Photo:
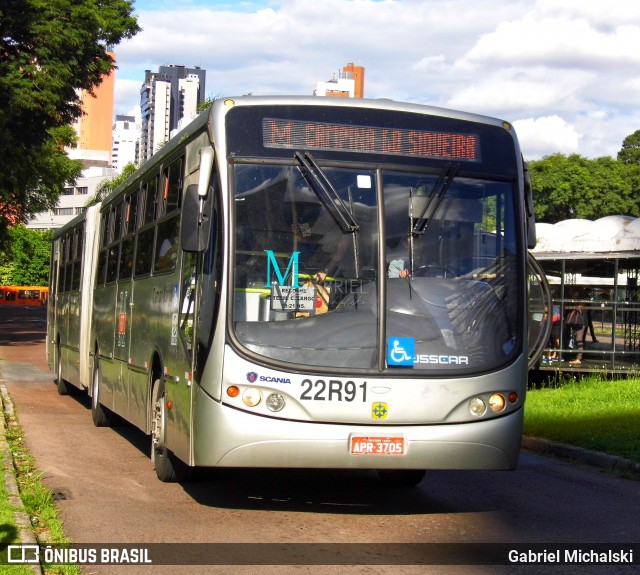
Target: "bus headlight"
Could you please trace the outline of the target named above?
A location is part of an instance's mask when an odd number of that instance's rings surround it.
[[[489,407],[494,413],[498,413],[504,410],[506,406],[506,400],[504,396],[498,393],[491,395],[489,402]]]
[[[486,412],[487,408],[485,401],[479,397],[474,397],[469,403],[469,409],[471,414],[475,416],[479,417],[483,416]]]
[[[260,403],[262,399],[262,395],[259,389],[251,387],[244,390],[242,397],[243,403],[249,407],[255,407]]]
[[[283,409],[286,402],[284,396],[278,393],[271,393],[267,398],[265,403],[268,409],[273,412],[277,412]]]

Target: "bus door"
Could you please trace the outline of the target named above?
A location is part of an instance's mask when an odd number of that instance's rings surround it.
[[[54,240],[52,243],[52,249],[50,269],[50,284],[47,313],[47,343],[46,347],[47,361],[50,368],[54,366],[57,359],[55,356],[55,339],[58,327],[57,324],[58,280],[59,276],[60,240]]]
[[[129,420],[140,410],[132,407],[131,392],[131,377],[130,368],[133,363],[131,345],[131,334],[133,323],[133,314],[135,310],[133,304],[133,284],[132,280],[135,248],[135,237],[138,209],[138,195],[137,191],[125,198],[122,208],[122,238],[119,255],[116,302],[114,357],[121,365],[121,374],[126,392],[123,396],[127,398],[126,408]]]
[[[544,271],[532,255],[528,254],[527,264],[528,290],[528,331],[529,353],[528,358],[529,370],[536,366],[546,346],[550,335],[553,314],[548,311],[553,309],[551,291]]]

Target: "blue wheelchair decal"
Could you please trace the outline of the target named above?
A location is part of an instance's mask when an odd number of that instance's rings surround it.
[[[390,366],[414,366],[414,359],[415,341],[413,338],[401,337],[389,337],[387,343],[387,364]]]

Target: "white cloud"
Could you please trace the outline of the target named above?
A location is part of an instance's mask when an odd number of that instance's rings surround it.
[[[640,93],[637,69],[640,62],[640,3],[617,0],[521,0],[506,2],[499,0],[317,0],[248,1],[240,4],[210,0],[176,0],[159,5],[142,0],[136,2],[143,32],[116,48],[119,69],[116,75],[116,110],[118,114],[137,106],[145,69],[156,70],[161,64],[199,66],[207,71],[206,96],[245,94],[311,94],[316,82],[328,79],[350,61],[365,66],[365,95],[451,107],[504,118],[525,129],[521,137],[533,154],[578,153],[590,157],[616,153],[624,137],[640,128],[640,119],[635,112]]]
[[[574,126],[570,124],[562,118],[555,116],[522,119],[513,123],[519,138],[521,150],[526,160],[538,159],[550,153],[559,153],[568,154],[579,153],[579,147],[580,135]],[[556,152],[548,152],[552,149]]]

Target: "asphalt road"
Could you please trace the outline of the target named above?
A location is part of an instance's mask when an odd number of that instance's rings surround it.
[[[16,412],[46,485],[53,490],[68,537],[79,543],[95,544],[206,543],[250,545],[241,548],[256,565],[146,566],[87,565],[86,574],[211,573],[224,575],[351,574],[397,574],[574,573],[638,573],[639,550],[635,565],[447,565],[378,565],[376,557],[388,551],[386,544],[413,543],[503,543],[524,550],[536,543],[551,550],[562,543],[584,548],[600,542],[622,547],[640,543],[640,483],[524,451],[516,472],[430,472],[417,488],[391,489],[379,483],[374,473],[312,470],[205,470],[188,484],[164,484],[157,480],[149,462],[149,439],[132,427],[95,428],[91,421],[90,404],[86,396],[59,396],[44,356],[45,316],[43,309],[0,308],[0,376],[13,400]],[[314,544],[361,543],[357,550],[373,558],[371,565],[308,565],[317,549],[311,546],[302,549],[302,560],[294,561],[284,552],[283,557],[293,565],[267,565],[270,546],[256,543],[277,545],[303,543]],[[348,561],[350,550],[336,545],[325,563]],[[392,555],[388,562],[411,562]],[[212,550],[202,546],[202,554]]]

